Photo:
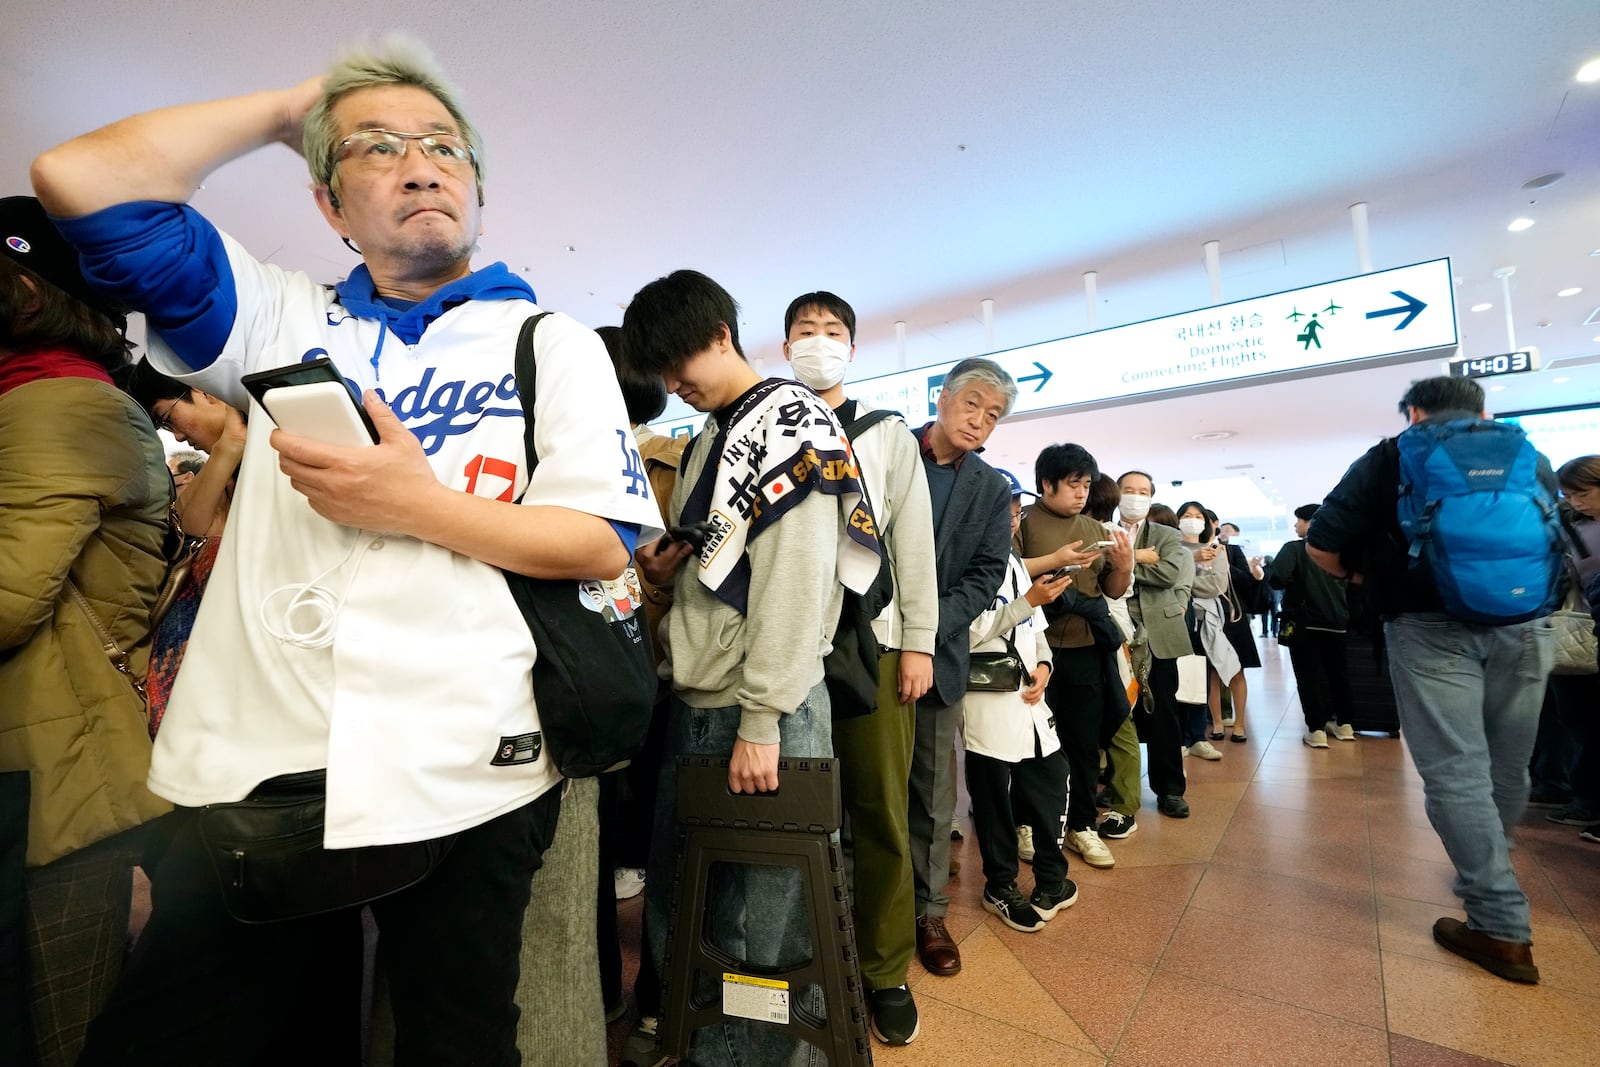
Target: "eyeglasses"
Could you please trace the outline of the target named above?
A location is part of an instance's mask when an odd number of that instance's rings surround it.
[[[178,401],[174,399],[163,412],[152,405],[150,412],[154,420],[157,429],[169,432],[173,432],[173,427],[170,421],[170,416]]]
[[[439,167],[454,168],[473,165],[474,153],[470,145],[458,135],[443,132],[423,133],[404,133],[377,128],[357,131],[339,143],[336,150],[336,163],[350,162],[375,170],[391,170],[405,156],[409,141],[418,142],[424,155]]]

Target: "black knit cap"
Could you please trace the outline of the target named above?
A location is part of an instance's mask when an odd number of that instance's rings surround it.
[[[98,293],[89,286],[81,273],[77,250],[63,238],[36,198],[24,196],[0,197],[0,253],[71,296],[112,319],[121,328],[125,326],[127,308],[116,300]]]

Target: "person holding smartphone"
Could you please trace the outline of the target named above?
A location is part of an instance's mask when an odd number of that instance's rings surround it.
[[[1041,451],[1034,464],[1039,498],[1023,510],[1013,546],[1034,578],[1074,565],[1071,607],[1054,603],[1045,607],[1053,664],[1047,697],[1070,772],[1065,845],[1092,867],[1113,867],[1114,857],[1097,832],[1095,788],[1099,773],[1099,754],[1131,712],[1125,689],[1120,683],[1114,657],[1124,641],[1106,606],[1106,597],[1121,597],[1131,581],[1133,560],[1131,541],[1120,531],[1109,534],[1104,524],[1083,513],[1091,487],[1100,474],[1097,462],[1087,450],[1076,444],[1053,444]]]

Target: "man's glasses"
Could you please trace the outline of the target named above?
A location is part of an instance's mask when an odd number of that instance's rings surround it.
[[[170,420],[170,416],[178,401],[174,400],[169,403],[164,412],[152,405],[150,412],[154,419],[157,430],[172,432],[173,428]]]
[[[443,132],[423,133],[404,133],[382,129],[368,129],[355,132],[338,144],[336,152],[336,162],[352,162],[366,168],[381,170],[391,170],[405,156],[409,142],[416,141],[424,155],[438,166],[449,168],[471,166],[474,158],[471,146],[458,135]]]

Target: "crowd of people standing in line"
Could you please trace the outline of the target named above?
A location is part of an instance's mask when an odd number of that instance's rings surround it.
[[[962,953],[946,927],[957,732],[963,734],[987,910],[1015,931],[1037,931],[1078,899],[1067,858],[1114,867],[1109,844],[1137,832],[1144,777],[1164,818],[1188,817],[1183,761],[1248,743],[1246,669],[1260,664],[1249,620],[1280,586],[1306,635],[1339,633],[1334,574],[1371,580],[1392,631],[1401,717],[1428,790],[1428,810],[1461,874],[1469,922],[1440,919],[1435,938],[1508,979],[1538,980],[1502,834],[1520,812],[1548,655],[1548,619],[1475,629],[1443,619],[1430,580],[1370,546],[1397,546],[1388,451],[1365,456],[1272,564],[1245,556],[1201,501],[1160,509],[1147,471],[1108,477],[1085,447],[1053,444],[1036,458],[1032,494],[980,454],[1018,395],[1015,380],[994,360],[966,359],[947,375],[930,421],[918,427],[847,397],[856,315],[844,299],[820,289],[795,298],[782,322],[793,378],[763,378],[743,357],[734,298],[707,275],[680,269],[640,288],[607,339],[559,314],[540,328],[538,394],[505,408],[515,340],[537,306],[528,284],[501,265],[470,266],[484,197],[480,137],[425,52],[394,42],[289,89],[146,113],[72,140],[34,162],[36,194],[0,201],[0,437],[5,556],[22,562],[0,578],[0,691],[23,695],[0,726],[8,910],[0,913],[8,1062],[50,1064],[356,1062],[511,1064],[571,1052],[567,1032],[596,1029],[622,1006],[610,871],[644,863],[644,942],[628,1062],[657,1065],[676,840],[676,755],[724,757],[732,793],[778,789],[781,757],[838,756],[853,859],[851,892],[870,1027],[880,1042],[903,1046],[921,1029],[906,974],[913,954],[933,976],[959,974]],[[527,682],[537,649],[504,574],[577,582],[633,568],[658,652],[662,690],[641,758],[591,793],[565,782],[541,744],[540,710]],[[286,138],[303,146],[320,212],[364,261],[337,287],[264,264],[184,202],[217,165]],[[360,392],[374,444],[331,446],[251,418],[240,375],[322,355]],[[729,955],[761,968],[807,952],[796,872],[737,866],[719,872],[710,926]],[[564,824],[597,804],[607,813],[585,859],[599,950],[524,941],[546,897],[535,887]],[[313,814],[319,841],[285,883],[219,864],[212,811],[287,806]],[[730,1017],[695,1034],[690,1063],[789,1063],[803,1054],[784,1029]],[[876,643],[876,697],[851,707],[829,672],[829,650],[855,611]],[[1595,469],[1563,466],[1575,584],[1594,586]],[[1495,747],[1440,714],[1462,701],[1414,666],[1442,660],[1478,674]],[[563,979],[598,970],[595,1001],[564,1022],[529,987],[530,959]],[[1483,395],[1428,379],[1400,404],[1411,423],[1481,411]],[[664,442],[646,429],[670,391],[709,417],[690,442]],[[155,910],[125,963],[132,866],[150,872]],[[379,932],[372,1035],[362,1031],[362,909]],[[180,487],[163,461],[157,425],[210,454]],[[207,538],[165,614],[154,618],[182,535]],[[354,850],[405,865],[358,892],[338,859]],[[1347,735],[1337,697],[1307,708],[1307,745]],[[133,309],[150,325],[148,360],[129,368],[122,316]],[[1337,674],[1335,641],[1311,637],[1294,668]],[[1458,774],[1463,752],[1493,772],[1492,797]],[[1556,685],[1557,700],[1592,702],[1592,682]],[[1593,778],[1571,772],[1572,804],[1592,804]]]

